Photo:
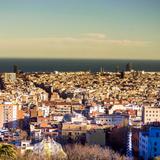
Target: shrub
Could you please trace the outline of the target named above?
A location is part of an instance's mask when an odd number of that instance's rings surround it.
[[[0,146],[0,160],[15,160],[17,157],[17,151],[16,150],[12,145],[4,143],[1,143]]]
[[[87,145],[85,146],[76,144],[74,145],[69,145],[65,146],[64,150],[66,153],[68,157],[68,160],[122,160],[126,159],[125,157],[120,155],[112,150],[108,148],[103,148],[99,146],[96,145],[92,146]]]
[[[73,145],[68,145],[64,146],[64,150],[67,155],[67,157],[65,158],[59,158],[61,157],[60,155],[57,157],[51,157],[43,156],[43,157],[34,153],[31,151],[26,151],[25,155],[17,160],[21,160],[56,160],[124,160],[128,159],[124,156],[121,156],[121,155],[108,148],[103,148],[97,145],[92,146],[86,145],[75,144]]]

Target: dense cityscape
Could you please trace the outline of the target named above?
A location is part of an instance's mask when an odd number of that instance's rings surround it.
[[[0,0],[0,160],[160,160],[160,0]]]
[[[45,145],[49,143],[53,147],[49,147],[53,153],[53,148],[58,145],[65,157],[66,153],[62,150],[64,146],[77,144],[87,146],[99,145],[103,148],[109,148],[121,155],[129,159],[151,159],[160,156],[160,72],[133,71],[131,64],[126,64],[126,71],[106,72],[101,68],[99,72],[93,73],[89,71],[85,72],[60,72],[56,71],[47,73],[45,72],[24,73],[18,70],[18,67],[14,64],[12,73],[1,73],[0,89],[0,139],[2,143],[6,143],[14,145],[20,152],[23,155],[26,151],[31,150],[36,153],[40,154]]]

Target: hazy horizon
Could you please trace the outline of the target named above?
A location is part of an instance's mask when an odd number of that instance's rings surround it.
[[[103,0],[99,1],[95,0],[68,0],[66,4],[66,0],[23,0],[25,1],[17,0],[12,1],[8,0],[0,0],[0,16],[1,20],[0,31],[0,58],[22,58],[61,59],[114,59],[149,60],[160,60],[160,9],[160,0],[136,0],[132,1],[126,0],[120,0],[116,1],[110,0]]]
[[[130,58],[126,59],[122,58],[124,59],[112,58],[97,58],[99,57],[95,58],[56,58],[52,57],[52,58],[47,57],[49,58],[44,57],[46,58],[32,57],[0,57],[0,59],[4,59],[8,60],[6,59],[13,60],[11,59],[15,60],[13,59],[18,60],[22,59],[26,60],[24,59],[28,60],[31,59],[36,60],[40,59],[38,60],[44,60],[42,59],[47,60],[103,60],[101,61],[105,60],[103,61],[109,60],[114,61],[118,60],[116,61],[128,61],[126,60],[131,61],[160,61],[160,59],[138,59]]]

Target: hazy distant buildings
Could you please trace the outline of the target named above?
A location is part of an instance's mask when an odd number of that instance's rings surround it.
[[[153,104],[155,106],[159,104],[159,91],[160,73],[155,73],[145,72],[141,74],[131,70],[132,71],[124,71],[122,74],[113,72],[106,72],[103,74],[100,73],[78,72],[41,73],[25,73],[16,75],[16,73],[6,73],[1,76],[5,86],[5,89],[0,91],[0,129],[6,127],[6,129],[17,128],[17,130],[9,130],[12,139],[12,131],[18,131],[22,129],[26,131],[33,142],[39,140],[44,137],[56,138],[63,143],[67,142],[72,143],[79,143],[98,144],[102,146],[105,146],[108,128],[114,138],[116,135],[118,140],[115,144],[120,144],[119,149],[122,145],[121,144],[127,137],[123,138],[121,131],[122,128],[129,125],[138,128],[142,127],[142,117],[144,123],[156,122],[160,121],[160,107],[145,107],[149,104]],[[135,139],[137,152],[139,147],[139,135],[137,132]],[[132,68],[128,66],[128,70]]]
[[[7,83],[12,83],[16,81],[16,73],[5,73],[4,76],[4,81]]]
[[[13,71],[14,73],[18,73],[18,66],[17,65],[13,65]]]
[[[132,69],[132,64],[130,63],[129,62],[126,66],[126,71],[131,71]]]

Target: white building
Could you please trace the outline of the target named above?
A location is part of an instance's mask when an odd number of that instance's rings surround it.
[[[63,121],[63,116],[61,115],[54,115],[53,118],[54,121],[61,122]]]
[[[114,105],[109,109],[108,110],[108,114],[113,114],[115,110],[126,110],[126,107],[124,105],[118,104],[120,105]]]
[[[31,146],[31,141],[29,140],[23,140],[25,141],[21,141],[21,154],[25,154],[25,151],[28,150],[33,150],[33,146]]]
[[[85,117],[80,113],[73,112],[72,116],[71,117],[71,122],[73,123],[80,122],[78,123],[86,122],[86,117]]]
[[[41,102],[42,101],[48,101],[48,93],[44,92],[43,91],[40,95]]]
[[[0,128],[4,128],[2,127],[9,128],[7,127],[12,128],[17,128],[18,126],[18,117],[17,113],[18,111],[18,107],[17,105],[12,103],[13,102],[5,102],[2,104],[0,104],[0,110],[1,114],[0,119]]]
[[[119,104],[115,104],[117,105],[113,105],[109,110],[108,108],[108,114],[112,114],[117,110],[124,110],[122,111],[129,110],[133,110],[137,111],[136,121],[137,120],[141,120],[142,116],[142,106],[133,104],[123,105]]]
[[[118,125],[122,125],[125,121],[126,120],[128,120],[128,117],[123,115],[119,115],[114,114],[110,115],[99,115],[96,117],[95,118],[95,123],[101,125],[116,125],[114,126]]]
[[[72,114],[68,114],[64,115],[63,120],[63,121],[67,122],[76,123],[86,123],[87,122],[87,118],[80,113],[78,113],[74,111],[73,112]]]
[[[143,110],[143,115],[142,116],[144,125],[145,123],[160,122],[160,107],[156,106],[150,107],[152,106],[145,106]]]
[[[91,106],[89,110],[89,113],[92,114],[95,112],[101,113],[105,113],[105,109],[104,106],[98,105],[94,106]]]
[[[38,108],[42,111],[43,114],[43,117],[48,117],[50,113],[50,107],[49,106],[41,105],[43,106]]]
[[[147,160],[155,157],[160,156],[160,127],[152,127],[148,130],[150,131],[144,132],[140,132],[139,137],[139,156],[143,158],[145,160]]]

